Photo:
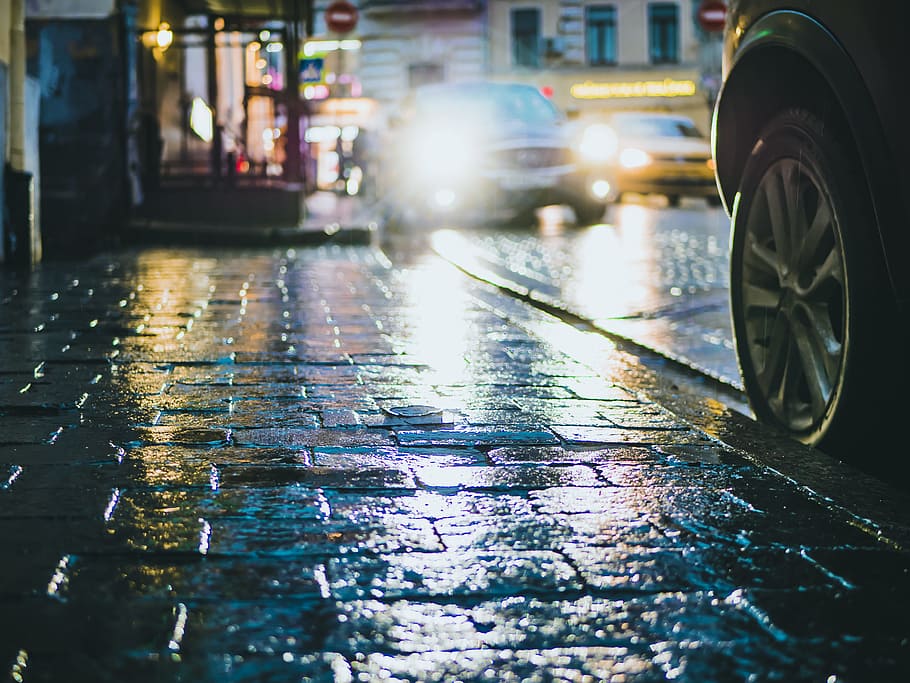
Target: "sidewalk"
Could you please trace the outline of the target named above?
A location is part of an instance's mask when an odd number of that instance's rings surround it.
[[[124,238],[127,243],[147,244],[154,243],[232,246],[261,246],[278,245],[316,246],[329,243],[352,245],[370,244],[375,240],[380,221],[375,205],[362,197],[342,195],[326,191],[318,191],[305,198],[303,212],[304,218],[299,225],[277,225],[266,223],[259,225],[228,225],[218,222],[208,223],[202,222],[158,221],[139,218],[132,221]]]
[[[638,369],[596,372],[534,331],[555,324],[431,256],[399,270],[374,248],[324,246],[311,249],[138,249],[79,263],[43,267],[26,282],[0,272],[0,669],[16,681],[553,681],[904,681],[910,667],[910,527],[884,529],[757,462],[748,450],[730,448],[645,396]],[[721,412],[705,403],[706,420],[721,421]],[[605,366],[630,362],[614,354]]]

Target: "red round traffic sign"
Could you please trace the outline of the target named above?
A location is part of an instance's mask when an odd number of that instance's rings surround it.
[[[328,29],[333,32],[342,34],[350,32],[355,28],[358,18],[358,9],[352,4],[344,0],[334,0],[325,10],[325,19]]]
[[[725,3],[720,0],[704,0],[701,4],[698,10],[697,17],[700,25],[706,32],[718,32],[723,30],[725,23],[727,9]]]

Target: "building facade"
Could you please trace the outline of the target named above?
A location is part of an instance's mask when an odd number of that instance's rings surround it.
[[[324,189],[337,186],[360,148],[367,157],[375,154],[390,119],[396,115],[399,104],[412,88],[434,82],[481,80],[487,76],[487,38],[486,3],[480,0],[363,0],[351,3],[357,7],[358,18],[356,28],[345,34],[334,33],[325,18],[331,0],[316,0],[314,7],[314,34],[304,45],[304,59],[307,65],[318,64],[310,81],[305,80],[302,89],[309,115],[306,139],[310,143],[307,155],[313,165],[310,175],[317,177],[317,186]]]
[[[707,131],[720,74],[720,37],[702,32],[696,18],[700,0],[490,0],[488,10],[490,40],[489,77],[531,83],[545,91],[562,110],[583,116],[595,116],[618,109],[640,109],[674,111],[690,115],[703,130]]]
[[[412,88],[430,82],[477,80],[485,78],[488,71],[486,2],[479,0],[362,0],[353,3],[358,9],[358,25],[349,35],[335,35],[326,24],[325,11],[331,0],[318,0],[315,4],[315,35],[310,44],[331,44],[338,39],[350,49],[333,49],[324,56],[330,82],[322,91],[304,91],[315,115],[339,109],[339,103],[322,103],[326,100],[356,97],[371,102],[365,110],[372,122],[365,121],[361,111],[360,121],[367,125],[380,125]]]
[[[36,220],[38,195],[38,96],[39,90],[37,82],[26,75],[25,0],[0,0],[0,148],[2,155],[0,167],[0,262],[28,266],[40,260],[42,247],[39,221]]]
[[[591,117],[617,109],[642,109],[674,111],[690,115],[706,133],[720,77],[720,35],[705,33],[697,23],[698,0],[360,0],[358,27],[344,38],[357,40],[357,48],[344,56],[326,59],[330,69],[345,71],[348,81],[357,83],[356,94],[378,105],[379,112],[391,112],[412,87],[428,82],[489,79],[530,83],[540,88],[565,112]],[[316,1],[316,40],[334,37],[325,25],[324,14],[330,0]],[[313,111],[318,112],[326,107],[314,102]]]

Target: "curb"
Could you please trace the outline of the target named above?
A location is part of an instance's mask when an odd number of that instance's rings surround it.
[[[336,244],[358,246],[373,244],[378,233],[378,221],[359,221],[355,224],[343,225],[332,223],[306,224],[302,226],[284,226],[264,225],[242,226],[156,221],[132,220],[122,236],[126,244],[169,244],[207,246],[320,246],[326,244]]]
[[[630,345],[661,357],[689,371],[694,372],[712,382],[725,391],[731,391],[738,395],[743,394],[743,388],[738,379],[727,377],[697,363],[688,358],[660,349],[614,330],[574,310],[561,299],[541,290],[539,282],[491,262],[484,258],[454,253],[438,243],[433,243],[433,250],[442,258],[475,279],[485,282],[544,311],[567,319],[576,325],[580,324],[623,344]]]

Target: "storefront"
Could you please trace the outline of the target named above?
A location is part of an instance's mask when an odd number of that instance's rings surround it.
[[[362,43],[359,39],[323,35],[304,42],[300,61],[302,75],[299,90],[308,110],[307,125],[304,136],[307,179],[313,179],[315,189],[357,194],[369,183],[373,164],[373,139],[376,131],[378,106],[375,100],[364,96],[360,75]]]
[[[313,103],[305,138],[310,165],[308,169],[315,177],[317,189],[343,191],[349,194],[357,194],[372,171],[374,158],[375,117],[377,110],[377,102],[368,98],[331,98]]]

